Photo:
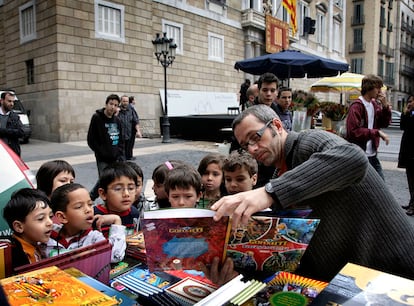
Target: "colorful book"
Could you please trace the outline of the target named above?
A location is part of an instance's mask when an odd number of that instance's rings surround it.
[[[319,224],[320,219],[310,219],[283,217],[280,218],[276,217],[254,216],[249,221],[247,225],[232,229],[227,247],[227,256],[233,259],[236,268],[246,272],[261,271],[269,272],[286,271],[291,272],[295,271],[299,264],[300,260],[304,253]]]
[[[94,244],[69,251],[62,254],[33,263],[18,267],[15,270],[16,273],[22,273],[39,269],[44,267],[55,266],[64,269],[74,267],[88,275],[97,279],[105,284],[109,284],[109,279],[111,267],[110,265],[112,246],[107,240],[103,240]]]
[[[316,280],[293,274],[293,273],[281,271],[276,273],[264,281],[267,285],[251,299],[248,305],[254,306],[261,305],[292,305],[303,306],[310,305],[312,302],[318,295],[328,284],[328,283]]]
[[[70,306],[78,305],[97,305],[102,306],[119,304],[117,300],[97,290],[81,281],[55,266],[52,266],[2,279],[0,281],[10,305],[64,305]]]
[[[144,218],[141,220],[145,241],[147,260],[147,264],[150,271],[171,270],[184,270],[199,269],[200,262],[208,266],[212,261],[214,257],[218,257],[224,260],[226,247],[229,233],[229,217],[224,217],[217,221],[212,220],[215,212],[207,209],[187,208],[180,208],[178,209],[164,209],[144,212]]]
[[[106,285],[95,279],[85,274],[79,270],[75,268],[70,268],[63,270],[67,273],[88,285],[105,294],[110,297],[115,298],[118,303],[118,305],[123,306],[138,306],[138,302],[134,299],[139,297],[132,298],[111,287]]]
[[[11,249],[12,247],[10,242],[6,241],[0,241],[0,279],[3,278],[8,277],[12,275],[12,253]]]
[[[394,305],[392,306],[414,305],[414,280],[404,278],[355,264],[348,263],[331,281],[327,287],[318,295],[311,305],[350,305],[354,306],[363,305]]]
[[[186,277],[180,281],[166,288],[166,292],[176,300],[180,304],[184,306],[188,306],[193,305],[199,301],[206,297],[215,291],[218,287],[191,277]]]

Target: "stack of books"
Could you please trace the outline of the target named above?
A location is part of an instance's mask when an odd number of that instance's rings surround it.
[[[144,240],[144,236],[142,231],[139,231],[135,233],[126,237],[127,248],[126,251],[126,256],[128,256],[136,259],[141,261],[142,262],[146,262],[146,250]]]

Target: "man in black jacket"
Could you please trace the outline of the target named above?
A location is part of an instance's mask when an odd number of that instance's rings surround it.
[[[115,115],[119,107],[120,100],[119,96],[115,94],[112,94],[107,97],[105,107],[101,109],[96,110],[95,114],[92,116],[88,132],[87,139],[88,146],[94,151],[98,170],[99,177],[102,171],[102,170],[110,164],[119,161],[125,160],[123,139],[122,134],[122,127],[119,118]],[[91,199],[94,200],[98,197],[99,178],[98,181],[91,191]]]
[[[24,132],[22,123],[18,115],[13,110],[15,95],[13,92],[6,91],[1,94],[0,120],[0,137],[19,157],[21,153],[21,150],[19,142],[19,138],[24,137]]]

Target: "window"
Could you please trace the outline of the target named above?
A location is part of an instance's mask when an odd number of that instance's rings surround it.
[[[26,65],[26,67],[27,83],[28,85],[36,83],[34,81],[34,60],[32,59],[25,61]]]
[[[224,62],[224,38],[223,36],[211,33],[208,33],[208,59],[213,61]]]
[[[36,20],[35,1],[33,0],[19,7],[19,11],[20,33],[20,43],[24,43],[36,39],[37,36],[36,31]]]
[[[360,24],[364,23],[364,17],[363,8],[363,4],[355,4],[354,7],[354,15],[353,24]]]
[[[317,42],[322,45],[325,46],[326,26],[326,19],[324,14],[320,13],[318,13],[317,16],[317,22],[316,26],[317,32],[316,34],[317,38]],[[341,36],[335,36],[339,38]]]
[[[305,17],[309,16],[309,9],[308,5],[301,1],[299,4],[299,16],[297,16],[297,20],[298,32],[302,35],[304,35],[303,26],[303,22],[305,18]],[[298,10],[297,11],[298,13]]]
[[[351,72],[361,74],[363,74],[363,59],[361,58],[356,58],[351,60]]]
[[[363,51],[363,29],[361,28],[357,28],[359,29],[354,29],[354,46],[353,50],[356,51]]]
[[[95,37],[98,38],[112,40],[121,42],[125,42],[124,29],[124,6],[100,0],[95,0]]]
[[[384,63],[383,59],[379,59],[378,62],[378,70],[377,72],[378,76],[383,77],[384,75]]]
[[[172,38],[174,43],[177,45],[176,53],[179,54],[183,54],[183,25],[168,21],[164,20],[162,20],[162,26],[163,32],[166,32],[168,38]]]
[[[340,28],[340,24],[338,21],[334,20],[333,27],[333,38],[334,36],[333,43],[333,50],[337,52],[341,53],[342,45],[342,40],[341,38],[342,36]]]

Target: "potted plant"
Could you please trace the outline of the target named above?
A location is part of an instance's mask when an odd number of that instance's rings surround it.
[[[293,130],[297,131],[314,127],[313,120],[313,116],[319,111],[320,105],[319,101],[313,94],[300,90],[295,90],[292,94],[292,100],[291,109],[293,112]]]

